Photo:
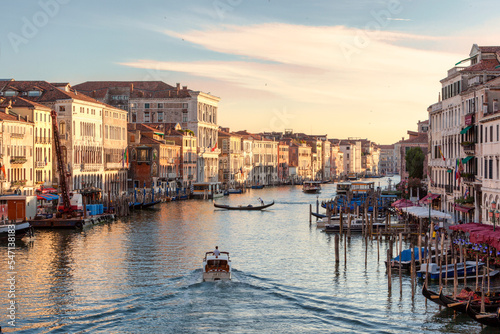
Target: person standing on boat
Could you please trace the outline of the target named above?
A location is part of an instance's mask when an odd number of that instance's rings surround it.
[[[213,252],[215,256],[219,256],[220,255],[220,251],[218,250],[218,246],[216,246],[214,251]]]
[[[258,198],[261,203],[261,205],[264,205],[264,202],[260,197]]]

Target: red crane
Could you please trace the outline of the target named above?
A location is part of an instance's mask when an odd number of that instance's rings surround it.
[[[53,135],[57,160],[57,167],[59,175],[59,179],[61,190],[63,202],[63,213],[70,213],[72,212],[70,199],[67,182],[67,177],[71,175],[65,171],[65,167],[60,146],[60,142],[57,121],[57,114],[53,109],[51,112],[53,132]]]

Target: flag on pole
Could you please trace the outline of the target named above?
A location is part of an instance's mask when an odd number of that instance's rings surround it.
[[[5,179],[7,177],[6,174],[5,166],[2,164],[1,165],[0,170],[3,174]]]
[[[467,198],[468,194],[469,196],[469,188],[467,187],[464,194],[464,198],[463,196],[464,199]]]
[[[443,153],[441,149],[441,146],[438,147],[438,148],[441,156],[444,162],[446,160]]]
[[[456,161],[455,178],[457,181],[458,179],[458,184],[460,187],[460,183],[461,173],[460,174],[459,160],[461,159],[457,158]]]
[[[217,144],[218,144],[216,141],[215,145],[211,150],[212,153],[216,148],[217,150]]]

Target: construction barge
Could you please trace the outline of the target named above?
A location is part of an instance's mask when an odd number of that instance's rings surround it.
[[[78,229],[114,220],[116,215],[112,214],[101,214],[97,215],[88,217],[52,218],[44,219],[38,219],[28,220],[31,226],[35,228],[71,228]]]

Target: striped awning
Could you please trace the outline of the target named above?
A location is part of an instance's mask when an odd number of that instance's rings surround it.
[[[58,195],[48,194],[39,194],[38,196],[37,194],[37,199],[40,200],[47,200],[49,201],[58,199],[59,197]]]

